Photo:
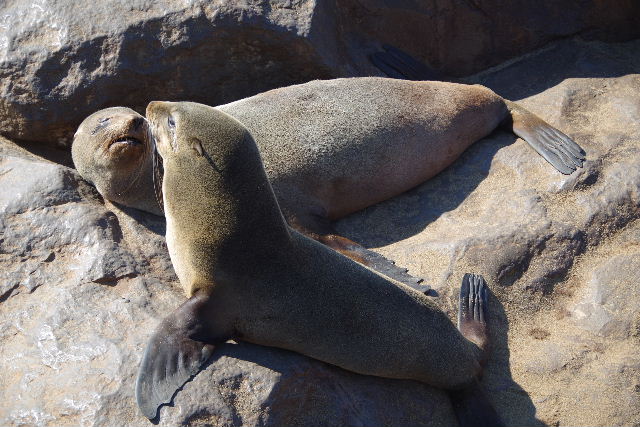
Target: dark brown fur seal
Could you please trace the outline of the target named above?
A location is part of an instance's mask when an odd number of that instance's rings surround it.
[[[292,350],[357,373],[391,378],[412,379],[450,390],[457,390],[475,386],[487,342],[485,316],[487,291],[483,280],[477,276],[465,275],[461,293],[459,329],[422,293],[381,276],[291,229],[284,220],[262,164],[258,149],[250,133],[240,122],[215,108],[193,103],[152,102],[146,110],[156,136],[165,171],[162,190],[167,223],[167,242],[173,265],[189,300],[162,322],[152,337],[141,364],[136,390],[139,407],[148,418],[155,418],[158,406],[169,401],[174,392],[196,373],[211,354],[215,345],[231,338]],[[470,417],[486,416],[489,423],[500,422],[487,402]]]

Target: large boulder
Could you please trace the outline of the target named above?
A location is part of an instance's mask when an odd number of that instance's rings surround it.
[[[52,0],[47,2],[27,1],[3,2],[0,6],[2,33],[0,37],[0,133],[10,138],[44,142],[66,146],[82,119],[98,109],[116,105],[128,106],[142,112],[150,100],[188,100],[218,105],[281,86],[322,78],[381,74],[368,61],[367,56],[386,42],[406,50],[445,74],[456,76],[466,75],[538,47],[551,40],[577,34],[599,37],[622,39],[640,35],[640,3],[633,0],[618,1],[614,7],[605,2],[558,2],[553,0],[502,2],[494,0],[481,2],[452,0],[440,1],[391,2],[378,0],[235,0],[219,2],[204,0],[181,1],[103,0],[96,2],[79,2],[71,0]]]
[[[150,100],[191,100],[215,105],[251,95],[275,87],[347,73],[349,61],[343,61],[337,46],[334,12],[326,1],[274,2],[256,0],[223,2],[196,0],[188,2],[169,0],[153,1],[107,0],[96,2],[77,2],[69,0],[55,0],[45,3],[26,1],[4,3],[0,7],[0,16],[12,17],[13,23],[0,37],[0,128],[5,136],[20,139],[67,143],[82,119],[95,110],[113,105],[127,105],[142,111]]]
[[[348,34],[359,40],[372,40],[400,47],[428,64],[445,75],[461,77],[474,73],[545,45],[554,40],[579,35],[585,38],[612,41],[628,40],[640,36],[640,2],[633,0],[623,0],[614,2],[590,1],[577,2],[550,0],[513,0],[509,1],[487,0],[390,1],[382,0],[344,0],[340,2],[342,28],[349,28]]]

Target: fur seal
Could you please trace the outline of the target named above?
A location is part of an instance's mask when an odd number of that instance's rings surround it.
[[[487,345],[486,320],[487,289],[481,277],[466,274],[462,285],[458,328],[423,293],[379,275],[292,229],[286,223],[264,169],[258,149],[249,131],[238,121],[218,109],[195,103],[151,102],[146,110],[164,166],[163,201],[167,222],[167,243],[173,265],[189,300],[161,322],[152,337],[143,357],[136,385],[137,403],[146,417],[154,419],[159,406],[169,401],[177,389],[199,371],[217,344],[232,338],[291,350],[354,372],[388,378],[413,379],[448,390],[457,390],[475,387]],[[496,413],[480,395],[473,399],[475,412],[463,422],[477,425],[478,417],[485,416],[487,425],[500,425]]]
[[[335,233],[331,221],[407,191],[437,174],[457,159],[468,146],[491,133],[503,120],[511,121],[513,131],[524,139],[559,171],[568,175],[583,164],[584,151],[568,137],[533,114],[482,86],[430,81],[411,81],[386,78],[364,77],[317,81],[273,90],[216,108],[242,122],[253,135],[262,156],[267,173],[286,219],[294,228],[358,261],[407,284],[416,282],[404,272],[380,256]],[[102,148],[118,134],[109,124],[100,128],[102,121],[111,116],[114,129],[119,122],[110,112],[116,110],[104,110],[87,118],[80,127],[73,142],[73,160],[81,174],[96,185],[105,198],[158,214],[160,209],[153,205],[152,162],[137,162],[144,170],[131,171],[125,163],[119,168],[117,160],[104,160],[112,153]],[[151,150],[149,139],[140,139],[147,151],[128,151],[131,157],[141,157]],[[127,193],[123,195],[123,181],[130,184]],[[145,178],[135,182],[137,174]],[[113,169],[106,172],[104,164]]]

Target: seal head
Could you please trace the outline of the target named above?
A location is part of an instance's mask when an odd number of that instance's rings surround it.
[[[161,216],[160,209],[153,196],[153,139],[147,122],[144,117],[133,110],[125,107],[111,107],[97,112],[87,117],[80,125],[74,137],[72,148],[72,156],[74,164],[81,175],[95,186],[105,198],[126,206],[134,206]]]

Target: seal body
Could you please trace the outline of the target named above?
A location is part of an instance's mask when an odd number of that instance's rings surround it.
[[[229,114],[246,126],[254,137],[280,205],[287,216],[305,218],[312,212],[330,219],[336,219],[401,193],[431,178],[452,163],[470,145],[492,132],[509,113],[503,99],[484,86],[437,82],[412,81],[368,77],[311,82],[270,91],[217,108]]]
[[[140,407],[149,418],[155,417],[157,407],[172,395],[208,358],[215,344],[231,338],[292,350],[358,373],[390,378],[413,379],[447,389],[460,389],[472,384],[480,372],[484,346],[484,321],[473,313],[485,313],[486,290],[480,285],[465,288],[475,297],[466,298],[464,324],[475,323],[474,334],[467,339],[441,311],[422,293],[373,272],[290,228],[284,220],[262,164],[258,149],[249,131],[233,118],[217,109],[199,104],[153,102],[147,110],[164,164],[163,200],[167,221],[167,240],[172,262],[190,300],[162,322],[152,338],[141,366],[137,386],[137,396]]]

